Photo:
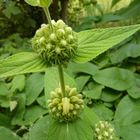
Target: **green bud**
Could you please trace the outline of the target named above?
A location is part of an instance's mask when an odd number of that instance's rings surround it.
[[[75,88],[71,88],[73,89],[69,92],[69,96],[75,96],[77,93],[77,89]]]
[[[63,39],[60,41],[60,43],[62,46],[66,46],[67,45],[67,41]]]
[[[56,39],[57,39],[55,34],[53,32],[50,36],[51,41],[56,41]]]

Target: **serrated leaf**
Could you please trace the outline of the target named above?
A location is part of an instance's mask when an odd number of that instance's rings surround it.
[[[19,53],[11,56],[5,59],[0,60],[0,78],[10,76],[21,74],[29,73],[34,72],[40,72],[45,71],[47,67],[45,63],[36,53],[30,52],[21,52],[23,53]]]
[[[102,29],[96,29],[84,31],[79,32],[78,35],[78,42],[79,46],[77,50],[76,55],[74,58],[74,61],[78,63],[84,63],[91,60],[99,55],[108,49],[118,44],[132,35],[140,29],[140,25],[130,25],[132,26],[117,27]]]
[[[8,139],[13,140],[20,140],[20,136],[19,138],[15,133],[8,129],[4,127],[0,127],[0,140],[10,140]]]
[[[45,75],[45,91],[46,101],[50,96],[50,92],[54,90],[59,87],[60,87],[59,75],[58,70],[57,68],[49,68],[51,69],[47,69]],[[71,87],[76,87],[76,84],[73,78],[71,78],[68,74],[64,73],[65,85],[69,85]]]
[[[25,2],[32,6],[46,7],[49,7],[50,3],[51,5],[52,0],[25,0]]]
[[[135,80],[134,76],[132,72],[128,70],[115,67],[111,67],[113,68],[109,68],[101,70],[93,76],[93,78],[96,82],[108,87],[112,88],[113,89],[118,90],[120,91],[125,90],[131,87],[135,84]]]
[[[31,105],[37,98],[41,93],[44,87],[44,75],[39,73],[35,73],[31,75],[30,76],[27,80],[26,86],[25,89],[25,93],[27,98],[26,101],[26,105]]]

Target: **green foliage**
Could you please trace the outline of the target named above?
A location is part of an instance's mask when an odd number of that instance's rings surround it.
[[[79,46],[77,50],[76,57],[74,59],[75,62],[79,63],[83,63],[88,61],[96,57],[100,54],[102,53],[113,46],[116,45],[122,41],[126,39],[140,29],[140,26],[138,25],[131,25],[133,26],[120,27],[104,29],[96,29],[87,31],[83,31],[78,34],[79,42]]]
[[[49,7],[49,5],[50,5],[52,1],[50,0],[25,0],[29,5],[34,6],[45,7]]]
[[[52,119],[48,113],[47,102],[50,96],[50,92],[61,86],[58,72],[55,67],[49,69],[37,53],[31,52],[29,38],[25,38],[25,36],[31,36],[36,28],[43,22],[42,17],[43,15],[40,9],[36,7],[32,8],[21,1],[14,1],[10,0],[7,2],[0,2],[0,12],[0,28],[2,26],[0,44],[0,78],[0,139],[5,140],[33,140],[53,140],[57,139],[68,140],[97,140],[94,136],[95,131],[94,128],[99,121],[108,121],[114,126],[117,137],[115,140],[139,140],[140,134],[139,132],[140,124],[139,112],[140,108],[140,68],[140,48],[139,50],[140,42],[139,33],[140,25],[135,25],[103,29],[93,29],[77,33],[79,43],[77,53],[75,57],[74,62],[70,62],[68,66],[65,70],[64,77],[66,85],[68,85],[73,88],[76,87],[78,90],[84,97],[85,108],[76,121],[65,123],[61,123]],[[138,17],[139,2],[135,0],[127,7],[117,12],[95,16],[91,13],[85,18],[81,20],[81,27],[75,26],[76,30],[89,29],[95,27],[107,27],[133,24],[138,23],[138,18],[136,22],[134,15]],[[94,0],[89,2],[85,0],[87,13],[93,12],[93,5],[97,5]],[[61,17],[63,14],[63,3],[59,2],[58,14],[55,18]],[[48,5],[48,1],[43,1],[40,6]],[[54,7],[54,1],[50,9],[50,10],[57,11]],[[114,4],[120,0],[113,0]],[[127,17],[128,23],[123,19]],[[11,35],[14,31],[19,33]],[[36,5],[35,1],[29,1],[32,2]],[[130,21],[133,15],[133,21]]]

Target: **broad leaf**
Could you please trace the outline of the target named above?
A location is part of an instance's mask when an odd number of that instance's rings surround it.
[[[14,133],[10,130],[4,127],[0,127],[0,140],[10,140],[8,139],[13,140],[20,140],[20,138]]]
[[[79,42],[79,46],[77,50],[76,55],[74,59],[75,62],[80,63],[84,63],[91,60],[108,49],[115,45],[116,45],[126,39],[130,36],[136,32],[140,29],[140,25],[132,25],[130,26],[118,27],[102,29],[96,29],[84,31],[79,32],[78,35]]]
[[[106,89],[102,91],[101,98],[102,101],[107,102],[112,102],[116,100],[120,97],[121,97],[122,93],[119,91],[114,90],[109,88],[106,88]]]
[[[129,125],[137,122],[140,121],[140,99],[138,100],[131,99],[129,96],[125,96],[120,102],[118,105],[117,109],[115,113],[115,118],[114,116],[115,121],[121,125]]]
[[[50,120],[49,116],[46,116],[40,119],[30,128],[29,135],[29,140],[48,140],[48,131],[50,124]]]
[[[124,140],[139,140],[140,138],[140,123],[135,123],[137,124],[130,125],[120,126],[120,135],[123,139]]]
[[[116,63],[120,62],[125,59],[129,57],[131,57],[135,58],[139,56],[140,56],[140,45],[132,44],[133,43],[124,45],[118,49],[118,50],[112,53],[110,57],[112,63]]]
[[[44,117],[42,116],[48,112],[48,110],[42,108],[42,107],[35,105],[34,106],[28,107],[25,112],[24,117],[24,124],[28,125],[32,125],[36,120],[42,117]]]
[[[135,82],[135,79],[133,73],[131,71],[127,70],[114,67],[113,68],[109,68],[102,70],[101,70],[93,76],[94,80],[99,83],[105,86],[109,87],[113,89],[119,90],[120,91],[125,90],[133,86]]]
[[[27,98],[26,101],[26,105],[31,105],[37,98],[41,93],[44,87],[44,75],[39,73],[34,73],[36,74],[32,74],[27,80],[26,86],[25,89],[25,93]]]
[[[52,0],[25,0],[25,2],[32,6],[46,7],[49,7],[50,3],[51,5]]]
[[[16,96],[17,100],[18,103],[14,113],[14,115],[12,119],[12,125],[17,125],[15,124],[21,125],[22,124],[22,120],[25,112],[25,103],[26,99],[25,94],[20,94]]]
[[[114,118],[113,117],[114,114],[112,110],[108,108],[103,104],[96,103],[95,105],[94,103],[94,108],[93,106],[94,111],[100,118],[104,120],[110,121]]]
[[[45,62],[35,53],[29,52],[21,52],[23,53],[19,53],[9,57],[5,59],[0,60],[0,78],[14,75],[21,74],[29,73],[34,72],[38,72],[45,71],[47,67],[46,66]]]
[[[49,130],[48,136],[48,140],[56,140],[54,139],[61,140],[93,140],[93,130],[91,128],[85,121],[79,119],[73,122],[67,123],[60,123],[56,121],[55,121],[50,125]]]

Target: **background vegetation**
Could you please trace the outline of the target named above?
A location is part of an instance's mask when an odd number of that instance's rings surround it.
[[[72,63],[65,70],[68,74],[75,78],[77,83],[79,92],[83,93],[86,104],[103,120],[112,121],[115,127],[118,136],[123,140],[139,140],[140,134],[140,77],[140,33],[138,32],[123,42],[109,50],[95,59],[88,63],[76,65]],[[18,139],[27,140],[31,138],[35,140],[38,138],[43,137],[43,133],[37,135],[38,125],[44,125],[39,122],[41,117],[46,115],[48,112],[45,103],[43,78],[45,77],[44,73],[38,73],[34,74],[20,75],[17,76],[0,79],[0,140],[9,140],[9,135],[12,140],[16,140]],[[140,13],[139,15],[140,4],[139,0],[111,0],[113,1],[105,0],[85,0],[81,1],[75,0],[66,1],[60,0],[54,0],[50,8],[51,16],[56,20],[60,18],[66,21],[70,25],[72,26],[75,31],[79,31],[87,29],[131,25],[140,23]],[[22,0],[0,0],[0,58],[5,58],[11,55],[24,50],[30,51],[31,49],[30,39],[42,23],[46,22],[44,12],[39,8],[29,6]],[[48,77],[48,84],[51,80]]]

